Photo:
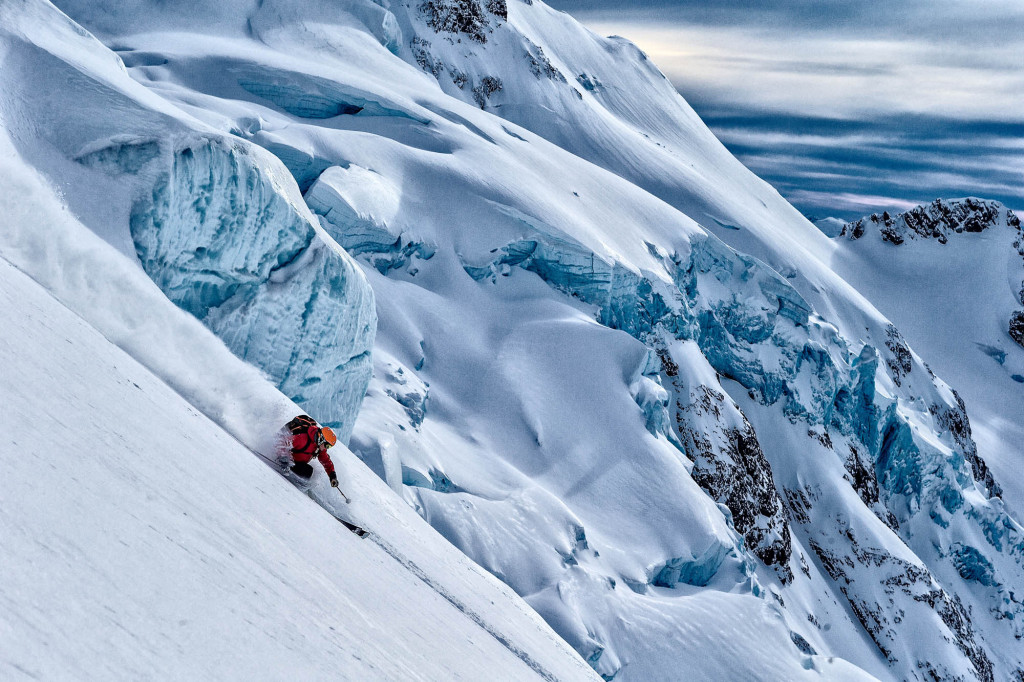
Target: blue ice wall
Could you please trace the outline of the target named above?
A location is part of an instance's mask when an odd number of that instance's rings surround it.
[[[149,192],[134,204],[129,223],[139,259],[147,273],[176,304],[193,314],[220,336],[234,353],[264,370],[280,389],[320,421],[330,425],[347,441],[372,372],[370,356],[377,325],[373,294],[357,265],[336,244],[326,243],[272,179],[256,149],[233,141],[203,138],[174,150]]]

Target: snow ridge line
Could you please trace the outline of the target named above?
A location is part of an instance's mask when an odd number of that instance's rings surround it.
[[[542,678],[548,682],[559,682],[558,678],[552,674],[524,650],[515,645],[510,639],[488,624],[486,620],[437,583],[417,564],[402,553],[393,545],[385,540],[376,532],[367,530],[367,537],[394,560],[496,640],[510,652],[528,666]],[[245,445],[245,447],[277,471],[275,463],[265,455]],[[325,511],[340,522],[344,521],[328,509],[318,504]],[[316,502],[312,497],[311,501]]]

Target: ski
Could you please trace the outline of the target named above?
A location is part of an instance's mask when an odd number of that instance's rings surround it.
[[[370,532],[364,529],[359,526],[349,523],[341,519],[335,517],[338,521],[348,529],[359,537],[362,538],[366,537]]]
[[[283,477],[302,491],[315,502],[309,492],[308,488],[304,489],[297,481],[294,476],[290,476],[286,468],[283,472],[279,464],[275,460],[252,448],[242,443],[236,438],[235,440],[247,448],[250,452],[263,460]],[[337,520],[349,530],[359,537],[364,538],[371,534],[367,530],[361,527],[343,520],[332,514],[330,515]],[[348,505],[351,501],[340,488],[336,488],[345,500]]]

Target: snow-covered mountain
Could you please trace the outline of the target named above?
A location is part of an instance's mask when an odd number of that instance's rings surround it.
[[[190,343],[178,362],[163,334],[137,322],[136,310],[176,303],[267,376],[286,397],[351,437],[344,485],[365,502],[358,519],[381,534],[415,564],[421,584],[444,585],[440,622],[465,616],[541,677],[571,679],[594,670],[607,679],[731,678],[1009,679],[1023,674],[1021,492],[1010,478],[1022,441],[986,415],[984,375],[955,373],[956,357],[904,316],[889,272],[844,236],[832,241],[728,153],[642,52],[626,40],[601,38],[537,1],[228,0],[197,11],[191,3],[64,1],[18,0],[0,6],[0,120],[17,162],[6,175],[40,172],[82,224],[105,241],[103,258],[46,251],[48,227],[6,232],[0,254],[65,302],[69,292],[36,272],[84,262],[99,282],[114,262],[136,277],[68,306],[237,438],[259,450],[292,405],[264,385],[239,392],[222,373],[223,349]],[[452,556],[421,518],[519,598],[449,557],[469,578],[450,586],[429,553]],[[393,655],[427,679],[441,674],[418,664],[437,632],[425,623],[412,653]],[[299,495],[250,460],[275,491],[269,510],[280,514]],[[167,448],[181,482],[194,475],[203,452]],[[473,678],[483,651],[467,633],[462,675]],[[579,655],[536,629],[519,596]],[[377,561],[375,545],[355,544],[343,550],[355,563]],[[398,645],[368,629],[353,634],[382,649]],[[347,514],[321,486],[313,496],[334,514]],[[1001,418],[1020,408],[1020,394],[1005,390]],[[505,610],[519,615],[508,631],[494,628]],[[381,629],[392,616],[384,605],[368,622]],[[396,668],[345,677],[404,677]],[[58,412],[66,395],[48,395],[47,413]],[[221,494],[232,497],[253,483],[243,478]],[[29,612],[32,603],[13,598],[14,613]],[[388,567],[401,582],[409,564]],[[489,674],[507,672],[495,658]]]
[[[963,397],[976,443],[1006,493],[1003,497],[1019,519],[1024,510],[1024,488],[1019,477],[1021,444],[1024,440],[1024,428],[1020,423],[1024,381],[1024,248],[1019,217],[997,202],[970,198],[935,201],[900,214],[877,213],[846,225],[837,241],[840,249],[832,265],[895,322],[911,344]]]

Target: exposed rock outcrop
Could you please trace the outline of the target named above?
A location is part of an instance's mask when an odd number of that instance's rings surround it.
[[[1020,221],[1012,212],[1004,209],[1000,203],[973,198],[956,200],[937,199],[930,204],[919,206],[903,213],[892,215],[887,211],[848,223],[842,229],[839,235],[858,240],[871,228],[878,231],[883,240],[899,246],[909,239],[933,239],[945,244],[953,233],[980,233],[992,227],[1002,220],[1008,225],[1019,229]]]

